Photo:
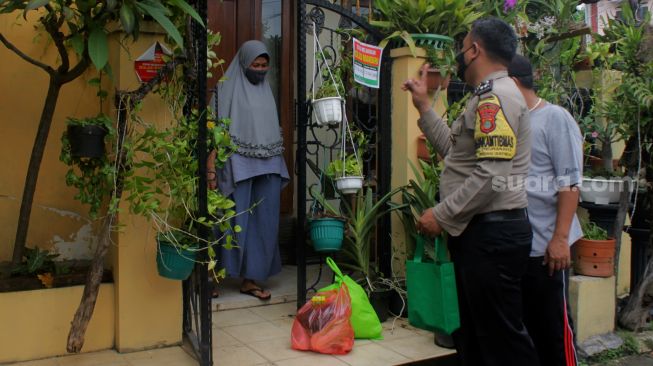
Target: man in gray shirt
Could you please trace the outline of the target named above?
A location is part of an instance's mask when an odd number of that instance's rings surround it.
[[[529,59],[516,54],[507,70],[524,96],[530,113],[531,127],[531,163],[526,184],[529,216],[533,232],[533,239],[528,270],[522,280],[522,287],[524,322],[537,350],[541,365],[554,366],[577,366],[573,330],[566,298],[567,270],[570,265],[570,245],[582,237],[582,232],[576,213],[579,196],[578,189],[582,175],[582,137],[578,126],[573,118],[564,108],[547,102],[537,96],[533,88],[533,73]]]

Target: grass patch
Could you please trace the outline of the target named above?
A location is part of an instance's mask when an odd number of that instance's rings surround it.
[[[620,336],[623,340],[623,344],[619,348],[607,350],[604,351],[589,357],[583,361],[579,362],[579,366],[586,366],[600,364],[618,359],[626,356],[639,354],[639,344],[635,337],[631,333],[620,334]]]

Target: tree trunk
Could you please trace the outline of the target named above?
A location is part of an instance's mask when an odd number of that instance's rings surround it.
[[[638,288],[635,291],[631,290],[631,295],[627,304],[619,315],[619,324],[624,328],[633,331],[638,331],[644,327],[650,314],[650,308],[653,303],[653,258],[648,261],[646,270]]]
[[[49,85],[47,94],[31,155],[24,186],[15,239],[12,261],[14,266],[21,263],[25,247],[34,196],[40,168],[59,94],[63,83],[59,82],[58,78],[54,75],[50,75]]]
[[[111,243],[111,231],[116,214],[111,212],[104,220],[100,236],[101,240],[96,249],[91,268],[88,273],[81,301],[79,306],[75,314],[68,337],[67,352],[76,353],[80,352],[83,346],[85,333],[93,313],[104,270],[103,265],[105,256]]]
[[[603,168],[608,172],[613,172],[613,156],[612,147],[610,142],[604,142],[602,145],[601,156],[603,160]]]

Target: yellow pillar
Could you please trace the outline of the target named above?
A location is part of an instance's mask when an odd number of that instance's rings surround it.
[[[181,282],[165,279],[158,275],[156,267],[156,252],[155,231],[150,223],[142,217],[129,214],[127,203],[123,202],[119,219],[122,229],[114,236],[115,244],[111,250],[110,257],[114,268],[116,314],[115,319],[116,349],[121,352],[125,352],[181,343],[182,334],[182,301]],[[163,42],[163,37],[160,32],[144,29],[141,33],[137,42],[130,44],[127,52],[118,42],[124,35],[116,33],[112,35],[110,63],[115,77],[115,85],[113,90],[135,90],[139,85],[134,69],[134,60],[157,41]],[[162,124],[168,123],[171,117],[168,109],[158,97],[150,95],[144,100],[143,107],[139,114],[145,121]]]
[[[401,86],[406,79],[418,77],[418,71],[425,61],[426,52],[422,49],[417,49],[416,58],[411,54],[408,47],[391,50],[390,56],[393,58],[392,75],[392,166],[391,185],[393,189],[408,184],[409,180],[415,177],[410,163],[419,168],[417,156],[417,141],[421,133],[417,124],[419,113],[413,105],[410,93],[402,90]],[[405,266],[407,243],[405,232],[402,223],[397,215],[393,213],[391,221],[392,228],[391,233],[393,249],[393,268],[396,275],[405,276]],[[445,113],[446,90],[440,91],[440,97],[435,106],[436,113],[440,115]],[[401,197],[396,197],[394,201],[401,203]]]

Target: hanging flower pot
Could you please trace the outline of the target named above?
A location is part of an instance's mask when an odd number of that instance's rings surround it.
[[[103,156],[105,151],[104,137],[105,137],[108,131],[103,126],[95,125],[69,125],[67,128],[67,135],[71,150],[71,155],[75,157],[92,158],[98,158]]]
[[[170,241],[164,234],[160,233],[157,237],[157,269],[160,276],[170,279],[177,280],[186,280],[192,273],[195,264],[196,252],[193,247],[186,248]]]
[[[446,90],[448,88],[450,80],[450,75],[443,76],[438,68],[429,68],[427,74],[427,89],[430,91],[434,91],[438,89],[442,90]]]
[[[611,238],[607,240],[592,240],[581,238],[574,246],[574,272],[577,274],[598,277],[611,277],[614,273],[615,239]]]
[[[340,124],[342,121],[343,112],[342,112],[344,100],[340,97],[328,97],[315,100],[312,103],[316,122],[319,126]]]
[[[580,197],[583,202],[588,202],[602,205],[619,202],[620,194],[624,187],[624,181],[619,178],[608,179],[583,177],[580,192]]]
[[[363,184],[363,176],[344,176],[346,177],[336,178],[336,186],[341,193],[346,194],[353,194],[362,188]]]
[[[312,219],[309,224],[310,226],[310,233],[311,241],[316,252],[331,252],[341,250],[344,233],[344,220],[338,218],[326,217],[322,218]]]

